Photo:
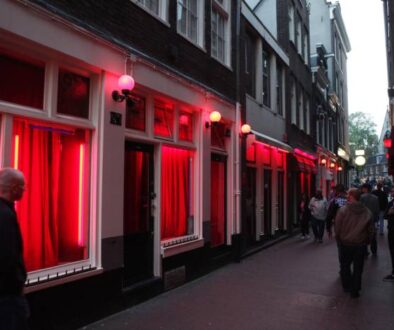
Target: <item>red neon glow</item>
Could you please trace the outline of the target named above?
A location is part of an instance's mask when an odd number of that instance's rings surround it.
[[[389,156],[389,152],[386,152],[386,159],[389,159],[390,155]]]
[[[78,207],[78,244],[79,246],[83,246],[84,241],[83,236],[84,238],[83,227],[83,183],[84,155],[84,148],[85,148],[84,144],[81,144],[79,154],[80,152],[79,165],[79,186]]]
[[[19,163],[19,135],[15,135],[14,146],[14,168],[17,169],[18,169]]]
[[[391,148],[392,144],[392,140],[389,138],[385,138],[383,141],[385,149],[386,148]]]
[[[134,88],[135,84],[135,82],[133,78],[131,76],[127,75],[122,75],[119,79],[118,81],[118,85],[121,90],[126,90],[130,91]]]
[[[296,148],[294,150],[295,154],[297,154],[306,158],[313,160],[317,159],[316,158],[315,156],[308,153],[300,149]]]

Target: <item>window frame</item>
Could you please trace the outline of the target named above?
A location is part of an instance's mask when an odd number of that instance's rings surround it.
[[[222,4],[216,0],[212,0],[211,11],[211,56],[220,62],[229,67],[230,67],[231,55],[231,3],[232,2],[228,1]],[[214,34],[215,32],[213,28],[213,18],[216,11],[217,18],[222,18],[223,22],[223,41],[224,45],[223,50],[223,59],[218,56],[219,51],[218,42],[219,37],[219,33],[216,32],[217,42],[217,55],[214,54],[213,49]],[[217,26],[219,26],[219,19],[217,20]]]
[[[99,245],[98,233],[95,229],[97,221],[96,213],[97,203],[97,177],[98,165],[95,159],[97,152],[97,136],[95,132],[98,115],[91,110],[100,107],[99,99],[101,71],[87,68],[81,63],[76,63],[71,59],[56,60],[45,52],[33,49],[29,50],[20,48],[8,50],[20,53],[29,53],[29,58],[38,59],[45,63],[44,96],[43,109],[37,109],[12,103],[0,101],[0,112],[3,146],[0,150],[1,166],[12,166],[13,136],[14,119],[23,118],[44,123],[50,127],[65,127],[76,128],[90,131],[89,154],[91,169],[89,174],[86,201],[89,211],[87,216],[88,225],[87,229],[89,238],[87,243],[88,255],[86,259],[68,262],[60,265],[30,271],[27,275],[26,288],[27,292],[34,291],[44,282],[49,281],[55,285],[64,281],[62,277],[69,276],[89,276],[93,272],[97,272],[99,263],[97,252]],[[59,67],[84,75],[88,74],[90,80],[89,103],[89,118],[83,118],[57,113],[58,77]]]
[[[186,22],[186,33],[181,32],[179,17],[179,6],[185,7],[179,2],[182,0],[177,0],[176,5],[176,27],[177,33],[193,44],[203,49],[204,49],[204,44],[205,40],[204,35],[204,30],[205,12],[204,13],[205,5],[205,0],[186,0],[188,5],[190,1],[196,1],[197,10],[196,17],[197,21],[196,26],[196,40],[193,40],[187,31],[189,30],[188,19],[189,15],[186,16],[187,21]],[[185,8],[189,11],[188,7]]]
[[[161,22],[168,26],[169,26],[169,16],[168,12],[169,4],[168,0],[157,0],[158,2],[158,12],[157,14],[149,9],[144,3],[141,3],[137,0],[131,0],[132,2]],[[147,1],[145,0],[144,0],[142,1]]]
[[[263,99],[263,103],[266,107],[271,108],[272,100],[271,101],[272,96],[271,89],[271,61],[270,57],[271,57],[269,52],[263,50],[262,55],[262,85]],[[264,64],[267,63],[267,65]]]

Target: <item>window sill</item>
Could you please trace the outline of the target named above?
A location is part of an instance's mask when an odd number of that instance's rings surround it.
[[[161,245],[161,255],[165,258],[202,247],[204,244],[204,240],[200,239],[196,236],[186,236],[176,239],[169,240],[167,241],[163,241]]]
[[[192,40],[187,36],[177,30],[177,34],[180,36],[192,45],[204,52],[206,53],[206,49],[199,43]]]
[[[26,294],[45,289],[59,285],[83,279],[89,277],[98,275],[104,272],[102,268],[89,268],[89,270],[82,270],[78,272],[74,270],[73,272],[67,272],[62,275],[57,276],[52,278],[50,276],[42,278],[38,277],[39,278],[31,279],[26,286],[24,290]]]

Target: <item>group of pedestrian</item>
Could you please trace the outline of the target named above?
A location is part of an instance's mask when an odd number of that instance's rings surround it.
[[[394,186],[391,192],[392,200],[388,204],[388,195],[382,190],[382,186],[379,182],[376,190],[372,191],[371,186],[367,183],[362,185],[360,189],[352,188],[347,191],[344,185],[339,184],[334,187],[334,192],[329,201],[323,196],[321,191],[317,190],[314,197],[309,201],[306,195],[302,195],[300,206],[300,216],[301,234],[303,239],[309,238],[309,222],[312,228],[315,242],[322,243],[325,229],[328,237],[332,239],[334,227],[335,237],[337,242],[340,267],[340,273],[343,289],[355,298],[359,296],[364,260],[370,253],[368,247],[373,255],[377,256],[377,231],[380,235],[384,235],[384,219],[388,220],[388,241],[393,271],[382,280],[394,282]]]

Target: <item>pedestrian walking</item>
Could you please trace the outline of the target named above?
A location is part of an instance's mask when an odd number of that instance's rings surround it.
[[[328,235],[329,238],[332,238],[332,226],[338,210],[347,203],[347,198],[346,189],[344,185],[342,184],[337,184],[335,187],[335,196],[331,201],[329,204],[327,212],[326,223],[326,228]]]
[[[0,170],[0,329],[15,330],[19,330],[28,329],[28,305],[23,293],[24,284],[26,280],[26,272],[23,257],[23,247],[21,234],[14,205],[14,202],[22,198],[25,188],[25,181],[22,172],[11,168],[5,168]]]
[[[364,205],[371,211],[373,217],[374,227],[375,229],[374,234],[371,240],[370,245],[371,253],[376,256],[377,254],[376,226],[379,218],[379,201],[377,197],[371,193],[371,185],[368,183],[364,183],[361,187],[361,191],[362,193],[360,201]],[[366,247],[365,250],[365,255],[368,256],[369,254],[368,247]]]
[[[307,194],[302,192],[301,199],[299,206],[299,215],[301,231],[301,238],[304,239],[309,239],[309,229],[310,217],[309,202]]]
[[[392,199],[388,204],[388,206],[385,213],[385,217],[387,220],[387,227],[388,233],[387,235],[388,239],[388,243],[391,260],[391,264],[392,268],[391,274],[387,275],[383,280],[385,281],[389,281],[394,282],[394,187],[392,187],[390,191],[390,196],[391,194]]]
[[[363,271],[365,246],[370,242],[374,232],[372,214],[367,207],[360,202],[361,192],[355,188],[351,188],[348,192],[348,203],[338,210],[335,220],[335,232],[336,238],[340,252],[340,273],[342,285],[345,292],[350,292],[351,297],[355,298],[359,297],[359,292],[361,289],[362,273]]]
[[[379,205],[379,213],[377,226],[377,230],[378,230],[380,235],[384,235],[384,217],[388,204],[388,197],[387,193],[383,190],[383,184],[380,182],[378,182],[377,187],[377,189],[373,190],[372,193],[373,194],[378,197]]]
[[[325,221],[327,213],[327,200],[323,196],[321,190],[317,190],[315,196],[311,199],[309,204],[309,208],[311,212],[311,220],[312,228],[316,242],[323,243],[323,238],[325,226]]]

